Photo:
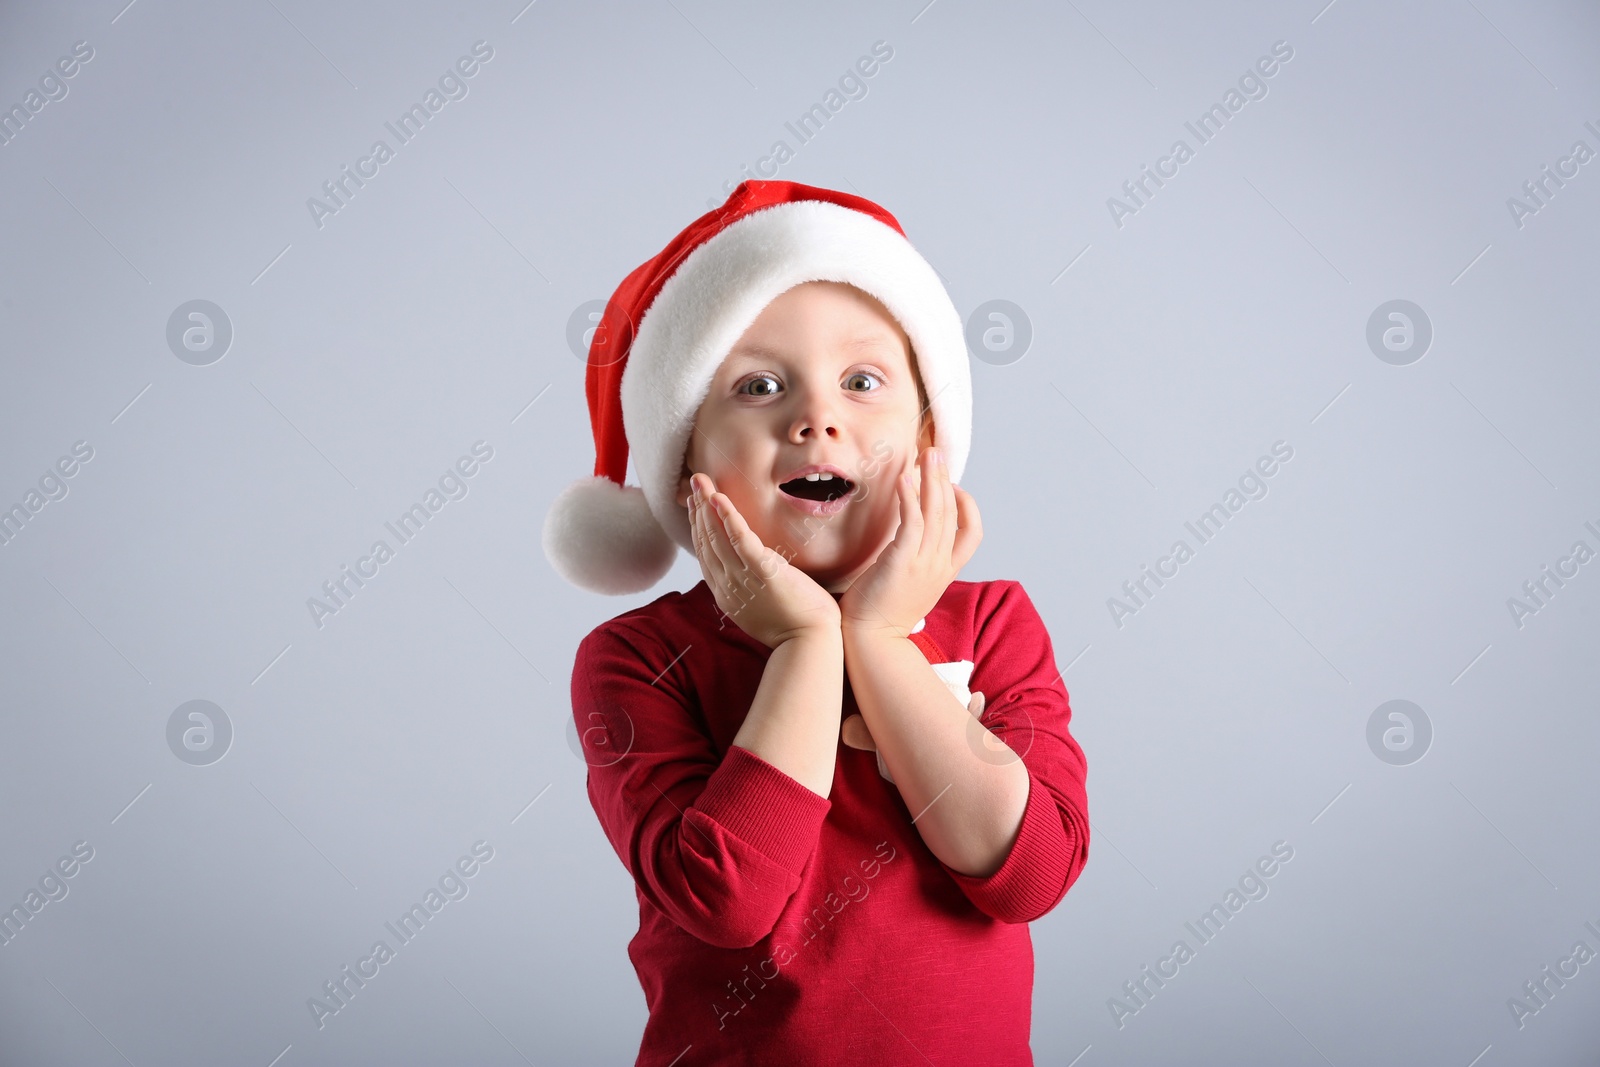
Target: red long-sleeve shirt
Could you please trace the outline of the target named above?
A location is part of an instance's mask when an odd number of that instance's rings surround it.
[[[1031,787],[1018,837],[999,870],[983,878],[949,869],[923,842],[895,785],[880,774],[875,753],[840,744],[830,797],[820,796],[748,750],[731,744],[756,694],[770,651],[723,615],[704,581],[685,593],[672,592],[600,625],[578,645],[572,679],[573,710],[588,766],[587,791],[605,833],[636,885],[641,925],[628,947],[649,1011],[637,1066],[898,1064],[1031,1065],[1032,945],[1027,925],[1060,902],[1085,865],[1089,842],[1084,755],[1068,731],[1071,709],[1044,624],[1019,582],[953,582],[924,621],[923,635],[951,661],[973,662],[968,689],[986,695],[981,724],[1005,740],[1027,767]],[[840,721],[859,711],[846,677]]]

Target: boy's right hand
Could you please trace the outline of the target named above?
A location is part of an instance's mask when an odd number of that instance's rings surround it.
[[[841,614],[837,600],[808,575],[793,566],[781,554],[763,545],[725,494],[716,491],[713,480],[702,472],[692,475],[689,514],[696,556],[719,608],[745,632],[770,649],[787,640],[810,633],[838,633],[841,628]]]

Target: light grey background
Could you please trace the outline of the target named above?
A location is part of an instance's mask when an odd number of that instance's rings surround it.
[[[1020,360],[973,363],[976,428],[964,484],[981,506],[987,537],[962,577],[1020,579],[1049,624],[1090,768],[1093,856],[1064,902],[1036,924],[1035,1051],[1040,1064],[1579,1064],[1600,1054],[1600,962],[1589,963],[1519,1028],[1507,1001],[1600,925],[1596,758],[1600,562],[1590,562],[1519,628],[1506,602],[1581,539],[1600,550],[1595,303],[1600,160],[1589,163],[1519,228],[1506,202],[1580,140],[1600,151],[1600,12],[1578,2],[1116,4],[816,3],[761,10],[727,2],[351,4],[9,3],[0,16],[0,106],[11,107],[80,39],[95,55],[0,153],[0,506],[11,508],[81,439],[95,454],[1,551],[0,906],[12,907],[80,840],[95,854],[0,952],[0,1060],[7,1064],[632,1063],[646,1012],[625,948],[638,922],[633,885],[601,833],[565,735],[573,648],[600,621],[700,578],[688,556],[649,594],[608,600],[566,587],[538,547],[547,502],[593,464],[580,360],[566,346],[569,317],[654,253],[782,138],[796,152],[776,177],[860,192],[895,212],[966,316],[993,298],[1024,308],[1034,339]],[[480,839],[495,853],[418,937],[319,1030],[307,1004]],[[467,87],[320,229],[306,205],[480,39],[495,50]],[[480,439],[495,452],[452,501],[320,629],[306,605]],[[1295,53],[1222,131],[1119,228],[1106,204],[1200,115],[1280,39]],[[1269,886],[1119,1029],[1108,1001],[1156,960],[1278,840],[1295,849]],[[1120,628],[1107,604],[1279,440],[1294,458]],[[1423,307],[1435,334],[1423,359],[1395,367],[1367,347],[1367,318],[1393,298]],[[222,360],[194,367],[167,347],[168,316],[195,298],[221,306],[235,333]],[[220,705],[235,731],[223,760],[194,767],[167,747],[168,718],[196,698]],[[1434,727],[1424,759],[1394,767],[1367,747],[1368,717],[1394,698],[1415,702]],[[805,146],[785,129],[881,39],[894,55]]]

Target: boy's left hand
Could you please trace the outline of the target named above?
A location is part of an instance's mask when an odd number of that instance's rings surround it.
[[[922,454],[920,486],[909,459],[895,485],[900,505],[900,525],[892,541],[839,599],[842,629],[859,633],[883,633],[904,638],[935,605],[973,554],[982,538],[981,520],[974,499],[950,479],[948,469],[937,449],[931,447]]]

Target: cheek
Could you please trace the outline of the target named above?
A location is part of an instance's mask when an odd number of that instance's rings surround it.
[[[857,530],[865,533],[870,526],[872,532],[897,524],[900,506],[897,490],[898,469],[886,469],[872,486],[864,507],[857,513]]]
[[[749,493],[749,484],[727,458],[713,450],[709,450],[709,454],[697,457],[697,464],[692,462],[689,469],[693,473],[702,473],[711,478],[717,491],[731,495],[742,492]]]

